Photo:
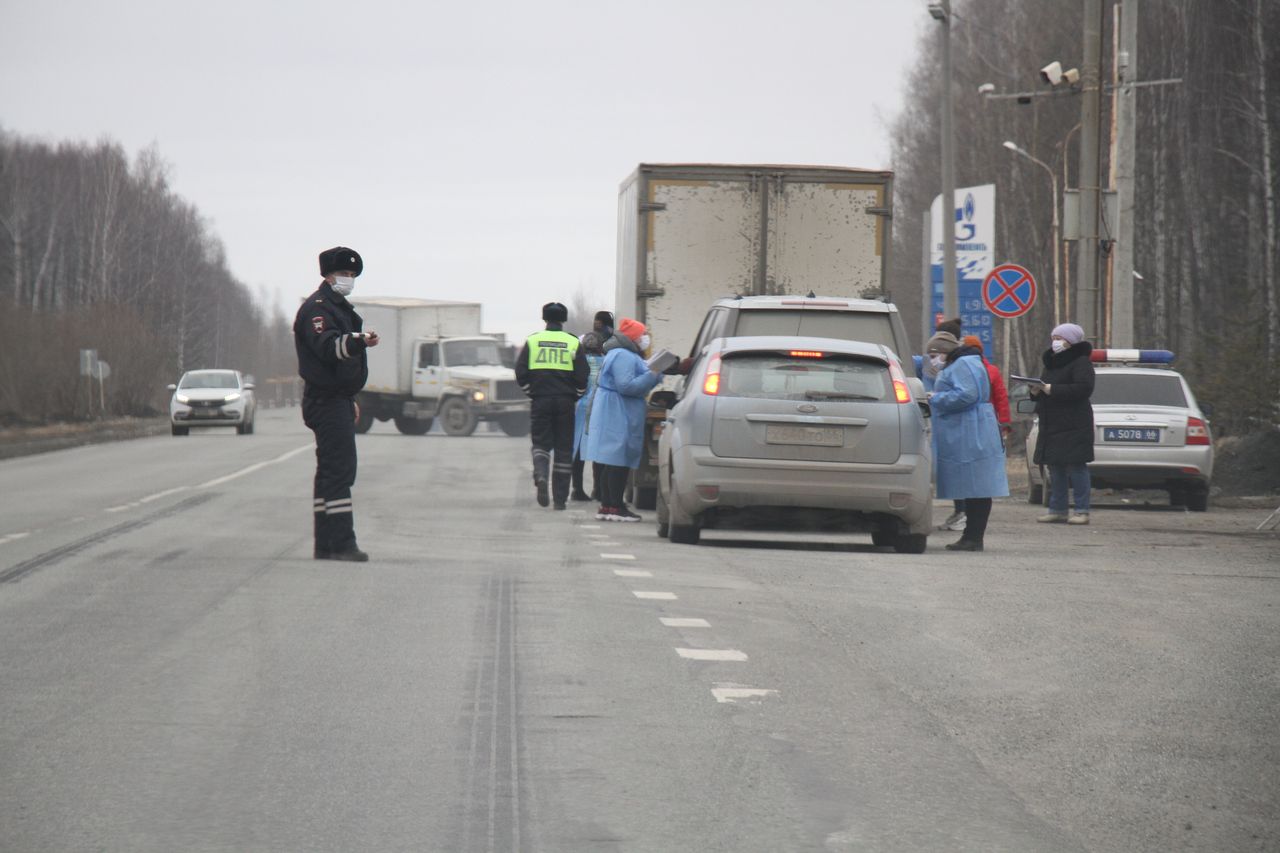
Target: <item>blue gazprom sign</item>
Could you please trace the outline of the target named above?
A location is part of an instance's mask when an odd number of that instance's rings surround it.
[[[976,335],[982,340],[987,358],[995,360],[995,320],[982,301],[982,281],[995,265],[994,215],[995,191],[993,184],[979,186],[957,189],[952,209],[956,225],[957,294],[963,333]],[[926,321],[926,331],[931,333],[939,319],[944,319],[943,248],[941,241],[941,196],[937,196],[932,207],[930,243],[931,265],[929,311]]]

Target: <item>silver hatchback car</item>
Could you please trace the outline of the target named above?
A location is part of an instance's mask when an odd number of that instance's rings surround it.
[[[1095,355],[1095,386],[1091,401],[1095,423],[1094,460],[1088,467],[1093,488],[1167,490],[1172,505],[1195,511],[1206,511],[1214,463],[1214,453],[1208,418],[1201,409],[1183,376],[1166,365],[1173,355],[1165,351],[1096,350]],[[1033,456],[1038,434],[1038,419],[1028,434],[1026,454],[1032,503],[1047,503],[1047,472],[1033,463]],[[1141,353],[1159,353],[1157,361],[1143,362]],[[1027,405],[1020,402],[1019,412]]]
[[[699,356],[681,391],[656,392],[652,401],[670,408],[659,439],[658,533],[678,543],[697,544],[703,528],[870,530],[874,544],[910,553],[923,553],[931,526],[931,448],[920,380],[906,378],[895,353],[883,345],[829,338],[758,336],[714,339]]]

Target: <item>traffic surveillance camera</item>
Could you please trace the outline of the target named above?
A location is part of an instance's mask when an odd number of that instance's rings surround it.
[[[1075,86],[1079,82],[1080,76],[1078,69],[1072,68],[1063,72],[1062,79],[1069,85]]]
[[[981,95],[988,95],[995,92],[995,88],[994,84],[988,83],[984,83],[979,86],[977,91]]]
[[[1063,75],[1063,70],[1060,61],[1054,61],[1040,69],[1040,75],[1043,81],[1052,86],[1056,86],[1062,81]]]

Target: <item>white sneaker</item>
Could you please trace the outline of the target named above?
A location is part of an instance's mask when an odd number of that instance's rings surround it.
[[[964,531],[967,520],[965,512],[953,512],[950,516],[945,519],[942,524],[938,526],[938,530],[945,531]]]
[[[1088,525],[1090,521],[1088,512],[1072,512],[1067,521],[1068,524],[1077,525]]]

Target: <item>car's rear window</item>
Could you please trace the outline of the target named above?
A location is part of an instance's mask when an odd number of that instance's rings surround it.
[[[742,309],[738,313],[737,327],[733,334],[737,336],[797,336],[822,337],[879,344],[897,352],[889,313],[849,311]]]
[[[1107,373],[1096,374],[1094,391],[1090,402],[1095,405],[1144,405],[1186,408],[1187,402],[1181,382],[1177,376],[1152,374],[1146,375]]]
[[[884,362],[841,355],[827,355],[823,357],[798,357],[776,352],[729,353],[722,361],[719,394],[724,396],[787,400],[888,401],[894,399],[891,378]]]
[[[179,387],[185,389],[233,389],[238,387],[235,373],[231,371],[219,371],[215,372],[190,373],[184,376]]]

